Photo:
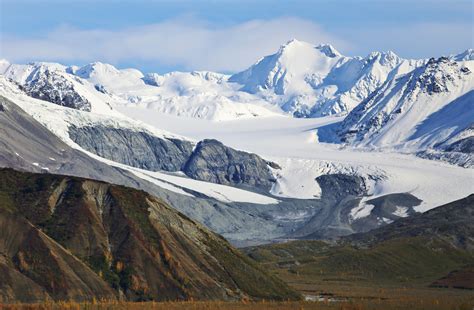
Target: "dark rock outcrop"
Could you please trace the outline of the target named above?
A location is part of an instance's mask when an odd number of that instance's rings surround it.
[[[289,238],[328,239],[338,236],[352,234],[354,231],[345,215],[347,211],[357,206],[361,197],[367,194],[367,191],[364,179],[360,176],[341,174],[329,174],[319,176],[316,179],[321,189],[321,198],[317,208],[315,208],[312,217],[308,219],[305,223],[286,236]]]
[[[267,191],[269,191],[275,181],[273,176],[269,170],[267,162],[257,155],[241,151],[235,150],[224,145],[219,141],[211,139],[207,139],[198,143],[194,151],[184,167],[183,172],[190,177],[196,179],[220,184],[251,187]]]
[[[73,83],[68,80],[64,77],[48,69],[43,70],[39,70],[33,74],[21,88],[31,97],[50,102],[59,105],[83,111],[91,112],[91,103],[83,96],[78,93],[75,89]]]
[[[462,139],[461,139],[451,144],[445,148],[445,151],[452,152],[457,152],[470,154],[474,153],[474,136],[473,136]],[[470,127],[474,128],[474,124]]]
[[[327,175],[322,175],[316,178],[316,180],[321,188],[322,194],[322,199],[333,200],[337,201],[348,196],[359,197],[363,196],[367,194],[367,190],[366,186],[365,181],[362,177],[354,175],[340,174],[325,174]]]
[[[177,139],[171,139],[157,137],[145,132],[119,128],[114,128],[102,126],[91,126],[79,127],[71,126],[69,129],[69,134],[72,140],[86,150],[105,158],[134,167],[152,171],[162,170],[167,171],[180,171],[190,156],[194,145],[189,141]]]
[[[105,158],[131,166],[152,171],[162,170],[167,171],[183,171],[189,178],[220,184],[245,187],[255,190],[269,191],[275,181],[273,176],[269,169],[270,164],[257,155],[233,149],[216,140],[204,140],[198,143],[193,152],[193,142],[185,140],[157,137],[145,132],[101,126],[90,126],[80,127],[70,126],[69,133],[71,139],[86,150]]]

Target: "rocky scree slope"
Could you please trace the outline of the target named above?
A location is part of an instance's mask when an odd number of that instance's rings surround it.
[[[9,169],[0,169],[0,188],[0,267],[8,276],[0,279],[0,295],[3,302],[43,300],[47,297],[57,300],[71,299],[75,300],[108,299],[123,298],[136,301],[152,300],[201,299],[224,300],[246,298],[285,299],[296,299],[300,297],[278,280],[264,272],[260,267],[233,248],[221,237],[174,210],[162,201],[141,191],[86,179],[46,174],[35,174],[19,172]]]

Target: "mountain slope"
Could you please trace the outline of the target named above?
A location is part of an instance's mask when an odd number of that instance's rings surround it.
[[[207,226],[233,240],[252,239],[258,236],[263,239],[269,239],[282,234],[287,228],[280,227],[273,219],[259,214],[257,202],[261,201],[261,197],[267,199],[262,203],[276,203],[275,199],[226,186],[218,187],[215,184],[195,181],[182,177],[160,174],[160,178],[143,170],[134,170],[124,165],[110,164],[92,157],[80,150],[74,149],[63,141],[10,100],[0,97],[0,122],[1,126],[0,137],[0,166],[13,168],[33,172],[45,172],[90,178],[144,190],[164,200],[176,209],[201,222]],[[188,189],[188,181],[199,182],[193,185],[194,190]],[[242,209],[251,201],[253,206],[252,210]],[[231,203],[233,199],[244,202],[236,206]],[[57,117],[64,119],[64,115],[57,115],[50,113],[53,120]],[[66,109],[79,113],[88,113],[70,109]],[[201,193],[203,190],[207,195]]]
[[[91,270],[87,265],[72,254],[20,215],[9,212],[13,208],[9,201],[5,204],[5,199],[10,200],[2,190],[2,200],[0,204],[0,226],[2,227],[0,235],[0,250],[3,254],[0,264],[2,271],[2,278],[0,282],[0,302],[37,302],[50,298],[58,300],[90,300],[94,298],[117,299],[117,295],[104,280]]]
[[[452,62],[447,58],[441,58],[437,60],[432,59],[425,65],[402,77],[391,81],[387,83],[349,114],[342,124],[339,133],[343,140],[357,144],[381,146],[388,145],[395,145],[412,140],[421,140],[417,143],[423,146],[431,146],[449,139],[471,123],[474,115],[469,107],[472,103],[472,89],[474,84],[471,63],[464,65],[456,62]],[[455,132],[444,133],[442,127],[440,130],[440,118],[429,119],[430,115],[451,104],[461,106],[451,114],[443,113],[444,120],[456,122],[445,127],[457,127]],[[459,111],[466,111],[466,115],[458,116]],[[417,124],[422,124],[417,128]]]
[[[472,128],[474,117],[473,101],[474,97],[474,76],[472,72],[474,66],[472,61],[460,62],[455,62],[445,57],[437,59],[430,59],[428,63],[401,77],[388,81],[359,105],[338,125],[318,131],[320,141],[327,142],[340,142],[352,146],[394,150],[414,153],[428,150],[454,152],[450,161],[467,166],[472,165],[472,159],[469,151],[469,139],[473,134]],[[331,136],[331,131],[336,132],[336,138]]]
[[[262,298],[278,299],[298,298],[298,295],[274,278],[268,275],[255,264],[230,246],[224,239],[169,207],[166,203],[141,191],[91,180],[46,174],[33,174],[1,169],[0,188],[1,240],[2,252],[7,253],[5,265],[12,274],[21,273],[41,287],[42,292],[56,299],[87,299],[119,296],[119,290],[130,300],[219,299]],[[15,237],[14,231],[22,233],[26,239]],[[22,292],[14,292],[13,298],[22,298]],[[8,287],[15,287],[15,282],[7,282]],[[83,281],[74,282],[78,275]]]
[[[54,63],[35,62],[26,65],[10,64],[1,73],[5,78],[18,84],[29,96],[64,106],[80,110],[109,115],[119,115],[111,106],[111,102],[115,100],[110,95],[100,91],[92,84],[71,74],[70,68]]]
[[[349,236],[344,239],[355,244],[362,244],[367,245],[380,243],[389,240],[403,238],[422,237],[429,238],[440,239],[448,243],[457,248],[465,249],[474,253],[474,227],[472,224],[474,221],[474,194],[467,197],[433,209],[421,214],[417,214],[407,218],[400,219],[391,224],[363,234],[356,234]]]

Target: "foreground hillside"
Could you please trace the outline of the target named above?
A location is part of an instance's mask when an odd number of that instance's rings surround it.
[[[0,302],[34,302],[48,299],[59,300],[125,299],[134,301],[200,299],[223,300],[263,298],[268,299],[296,299],[300,296],[288,288],[285,284],[262,271],[256,264],[233,248],[222,238],[181,214],[162,201],[142,191],[85,179],[47,174],[35,174],[19,172],[9,169],[0,169],[0,271]]]
[[[453,300],[470,295],[472,301],[474,254],[473,248],[474,240],[474,195],[465,198],[412,217],[398,220],[393,223],[369,232],[345,237],[336,244],[330,244],[319,241],[299,241],[248,248],[244,250],[250,257],[263,264],[291,286],[307,295],[324,296],[336,299],[355,299],[380,298],[393,299],[433,297]]]

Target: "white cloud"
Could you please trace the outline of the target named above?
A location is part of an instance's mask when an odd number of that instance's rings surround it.
[[[386,25],[379,27],[361,27],[355,31],[352,29],[346,29],[339,34],[344,37],[351,37],[351,40],[356,43],[351,51],[357,54],[365,54],[370,51],[379,50],[390,50],[394,51],[401,56],[407,58],[419,58],[438,57],[442,55],[447,55],[459,53],[469,48],[473,48],[474,42],[474,27],[472,23],[453,22],[449,23],[433,22],[426,22],[422,23],[401,23],[398,25]]]
[[[275,52],[280,45],[293,38],[316,44],[321,43],[330,43],[344,53],[363,56],[375,50],[392,50],[403,57],[432,57],[460,52],[473,46],[473,25],[460,22],[444,23],[415,23],[387,24],[376,27],[364,25],[359,27],[341,26],[330,33],[314,22],[295,17],[277,18],[266,20],[253,20],[226,26],[211,23],[188,16],[183,16],[158,23],[116,30],[88,29],[80,29],[68,26],[62,26],[41,37],[31,38],[14,37],[3,34],[0,40],[0,56],[14,62],[21,63],[32,60],[61,62],[66,64],[83,63],[100,61],[122,66],[122,64],[146,64],[145,67],[162,68],[181,68],[187,70],[208,70],[224,72],[233,72],[245,69],[261,57]]]
[[[279,18],[268,20],[254,20],[228,26],[219,26],[189,17],[183,17],[159,23],[114,31],[108,30],[85,30],[63,26],[43,37],[34,39],[3,36],[2,40],[0,56],[14,62],[22,62],[31,60],[56,61],[67,63],[77,61],[81,62],[102,61],[114,64],[130,62],[155,62],[161,65],[182,67],[191,70],[236,71],[244,69],[263,56],[275,52],[280,45],[293,38],[314,43],[328,42],[339,48],[346,48],[348,43],[328,33],[315,23],[300,18]]]

